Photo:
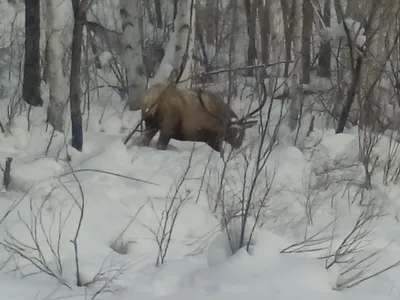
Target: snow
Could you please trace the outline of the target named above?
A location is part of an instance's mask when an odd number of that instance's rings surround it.
[[[59,134],[53,138],[48,154],[44,155],[51,134],[44,121],[45,108],[33,108],[32,116],[41,116],[28,131],[23,117],[16,117],[10,134],[1,134],[0,161],[4,162],[6,157],[13,156],[11,186],[0,194],[2,215],[11,207],[15,207],[0,224],[1,240],[26,245],[25,255],[35,257],[34,247],[39,247],[51,271],[59,268],[57,257],[48,245],[59,245],[62,279],[69,288],[15,255],[10,248],[0,247],[2,262],[0,286],[4,299],[41,299],[67,297],[82,299],[99,291],[98,299],[184,299],[190,297],[196,299],[238,299],[246,296],[255,299],[325,298],[330,299],[393,299],[400,295],[399,270],[395,268],[353,288],[340,291],[333,290],[343,278],[340,265],[325,270],[325,260],[316,258],[326,255],[326,251],[297,254],[280,254],[281,250],[315,233],[338,217],[332,247],[337,247],[351,229],[362,209],[358,204],[349,205],[355,196],[353,188],[346,189],[347,182],[326,185],[316,191],[312,199],[315,206],[312,226],[308,223],[305,211],[309,191],[305,188],[321,179],[320,170],[330,170],[343,175],[345,171],[337,170],[337,163],[348,165],[358,161],[357,131],[338,135],[318,129],[306,140],[306,144],[321,139],[312,155],[286,143],[279,144],[270,156],[260,182],[273,182],[271,197],[263,214],[263,225],[255,230],[248,252],[243,249],[232,251],[226,231],[221,229],[221,212],[213,212],[215,190],[223,165],[218,153],[213,153],[207,172],[211,178],[201,188],[201,178],[211,150],[202,143],[196,143],[190,170],[184,183],[173,200],[175,193],[189,160],[192,143],[173,141],[167,151],[156,151],[153,141],[150,147],[126,146],[122,142],[127,132],[122,126],[136,123],[140,114],[135,112],[115,113],[115,109],[124,105],[120,100],[113,100],[104,113],[94,102],[89,123],[94,123],[102,117],[101,127],[90,126],[84,137],[84,149],[81,154],[65,144],[63,136]],[[399,228],[396,219],[400,207],[397,203],[400,190],[395,184],[385,186],[376,178],[374,191],[366,192],[365,198],[381,197],[386,215],[375,220],[367,245],[361,256],[387,246],[381,259],[371,268],[375,271],[397,261],[400,248]],[[171,225],[171,219],[166,221],[166,212],[170,206],[179,209],[165,261],[161,266],[156,266],[159,248],[155,239],[160,237],[160,224]],[[96,278],[96,282],[86,287],[76,287],[75,255],[72,242],[79,222],[81,198],[81,187],[85,203],[83,220],[78,239],[80,272],[83,282],[89,282]],[[239,157],[227,171],[228,185],[240,191],[243,178],[239,167],[243,162]],[[239,240],[240,213],[229,224],[230,240]],[[257,138],[257,129],[253,128],[245,138],[249,141]],[[389,144],[382,141],[376,151],[387,153]],[[250,217],[245,239],[249,238],[254,218]],[[37,244],[27,228],[36,228]],[[364,174],[355,167],[356,178],[361,181]],[[258,193],[262,193],[265,187],[260,183]],[[272,111],[276,119],[279,108]],[[67,152],[72,161],[67,162]],[[146,182],[136,182],[132,177]]]
[[[400,161],[396,149],[397,143],[384,136],[378,136],[370,161],[376,161],[371,189],[365,189],[365,173],[361,162],[359,133],[357,126],[341,135],[318,125],[307,137],[309,115],[300,130],[301,147],[294,147],[283,123],[279,129],[279,144],[274,147],[257,177],[257,151],[260,140],[257,126],[247,131],[245,144],[249,147],[238,152],[225,168],[224,160],[203,143],[180,142],[172,140],[166,151],[155,150],[155,141],[148,147],[140,147],[132,143],[124,146],[123,140],[140,119],[140,113],[123,110],[125,104],[111,88],[99,89],[99,98],[92,101],[83,116],[84,138],[83,152],[78,152],[70,146],[71,134],[52,133],[52,127],[45,124],[46,108],[32,108],[29,114],[24,106],[9,120],[8,116],[9,104],[16,87],[16,79],[12,78],[6,87],[8,98],[0,101],[0,119],[7,131],[0,134],[0,163],[3,169],[7,157],[13,157],[10,187],[0,189],[0,294],[3,299],[13,300],[50,299],[85,299],[118,300],[131,299],[154,300],[212,299],[231,300],[247,298],[284,300],[299,299],[357,300],[398,299],[400,295],[400,268],[393,268],[354,287],[341,289],[340,285],[363,269],[366,277],[399,261],[400,241],[400,189],[396,181],[384,182],[385,168],[391,163],[389,177],[395,174]],[[368,207],[380,214],[362,227],[370,231],[360,245],[361,251],[345,257],[350,263],[335,264],[326,270],[332,258],[324,258],[337,251]],[[238,247],[244,211],[241,200],[247,200],[251,191],[253,200],[243,236],[244,241],[250,241],[248,249]],[[298,253],[280,253],[285,249],[313,236],[327,241],[313,246],[313,240],[305,246],[311,250]],[[360,269],[343,274],[347,267],[384,248],[378,261],[367,268],[371,260],[360,263]],[[282,102],[278,101],[272,106],[269,137],[280,121]],[[117,79],[99,69],[99,85],[113,85]],[[239,81],[237,85],[243,99],[250,98],[255,89]],[[248,101],[235,101],[234,106],[239,113],[246,111]],[[315,80],[310,88],[319,91],[324,89],[326,82]],[[163,80],[168,76],[172,67],[166,64],[159,72]],[[77,286],[77,263],[83,286]],[[106,64],[110,54],[106,52],[101,57],[102,64]],[[289,87],[283,86],[277,93],[282,96]],[[332,29],[332,36],[342,36],[341,32]],[[224,202],[223,209],[215,203],[217,199]],[[263,112],[266,121],[268,102]],[[218,82],[221,90],[227,82]],[[74,247],[75,238],[78,251],[77,256]],[[252,190],[253,179],[257,182]]]

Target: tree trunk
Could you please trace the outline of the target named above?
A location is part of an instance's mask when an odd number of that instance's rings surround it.
[[[294,49],[294,65],[291,83],[291,101],[289,111],[289,128],[293,131],[295,130],[298,124],[302,102],[302,88],[300,83],[302,70],[302,57],[301,53],[302,47],[302,24],[303,0],[295,0],[295,10],[293,39]]]
[[[88,5],[88,0],[71,0],[73,9],[74,19],[73,35],[71,60],[70,83],[70,102],[71,118],[72,140],[72,147],[79,151],[82,151],[83,145],[82,117],[80,103],[81,105],[81,88],[80,84],[81,62],[81,56],[83,37],[83,28],[86,17],[86,12]]]
[[[247,57],[247,65],[250,66],[254,66],[257,56],[257,52],[255,43],[256,39],[255,40],[256,20],[256,6],[254,2],[254,0],[253,1],[249,0],[244,0],[244,3],[247,21],[247,30],[249,41],[248,40]],[[252,71],[255,71],[251,68],[247,70],[247,76],[253,76],[254,72]]]
[[[169,74],[171,68],[177,70],[180,76],[183,70],[182,65],[184,55],[187,49],[190,29],[190,22],[191,0],[175,0],[174,7],[176,4],[176,15],[174,21],[174,30],[169,39],[165,52],[165,54],[158,70],[156,73],[152,82],[163,82],[169,78]],[[167,72],[168,74],[164,74]]]
[[[183,69],[182,73],[180,77],[180,82],[181,80],[180,86],[187,89],[191,88],[191,78],[194,65],[193,57],[194,55],[194,46],[196,19],[196,0],[191,0],[190,24],[190,30],[189,34],[187,48],[183,60]]]
[[[352,73],[353,73],[351,86],[350,87],[347,93],[347,97],[345,103],[345,104],[340,115],[340,117],[336,131],[336,134],[341,133],[343,133],[344,129],[350,113],[350,110],[355,100],[356,94],[359,87],[360,82],[361,78],[361,70],[363,63],[363,59],[362,55],[359,55],[356,62],[355,68]]]
[[[313,17],[314,13],[313,6],[311,2],[313,0],[303,0],[303,15],[302,38],[302,75],[301,82],[304,84],[309,84],[310,82],[311,55],[311,39],[313,24]]]
[[[331,75],[331,44],[329,39],[321,41],[321,42],[319,54],[318,69],[318,76],[323,77],[329,78]],[[331,25],[331,9],[330,0],[325,0],[324,7],[323,19],[325,27],[330,27]]]
[[[47,24],[46,28],[47,42],[46,50],[47,54],[47,63],[48,77],[50,97],[50,101],[47,112],[47,122],[53,126],[55,130],[63,132],[63,115],[68,93],[66,79],[64,78],[62,61],[63,55],[63,48],[61,42],[61,33],[65,25],[62,18],[57,17],[62,14],[60,8],[65,0],[47,0]]]
[[[278,63],[282,58],[282,54],[280,50],[282,47],[283,40],[282,39],[282,33],[280,29],[276,24],[283,23],[279,12],[281,8],[279,1],[273,0],[267,0],[266,5],[267,9],[265,18],[268,20],[270,32],[270,42],[271,48],[270,55],[269,59],[272,65],[269,71],[270,75],[268,82],[268,95],[273,102],[276,92],[277,85],[279,87],[278,79],[280,76],[280,71],[281,67]]]
[[[41,82],[40,53],[40,0],[31,0],[29,1],[25,1],[26,5],[25,10],[25,52],[24,65],[23,88],[23,92],[22,92],[24,101],[33,106],[42,106],[43,104],[40,87]]]
[[[261,46],[261,57],[262,63],[267,65],[269,63],[270,51],[270,36],[271,32],[270,27],[270,18],[269,11],[270,9],[268,4],[263,4],[263,0],[259,0],[258,5],[258,19],[260,28]]]
[[[120,0],[120,13],[122,21],[122,25],[123,31],[121,40],[123,49],[122,52],[122,56],[125,66],[127,74],[128,94],[128,103],[130,110],[140,110],[140,105],[139,101],[140,97],[146,88],[147,80],[143,63],[141,37],[139,27],[139,13],[137,5],[137,1],[129,0]]]
[[[289,0],[281,0],[281,5],[284,25],[285,45],[285,62],[284,77],[288,77],[289,75],[289,66],[291,59],[291,45],[293,38],[293,14],[296,0],[292,0],[291,6],[289,3]]]
[[[216,43],[219,19],[218,16],[219,16],[218,5],[218,0],[206,0],[206,4],[204,8],[202,8],[202,13],[203,11],[201,23],[205,25],[202,26],[205,28],[205,39],[208,45],[217,45]]]
[[[158,28],[161,29],[163,28],[163,19],[161,5],[161,0],[154,0],[155,8],[156,23]]]

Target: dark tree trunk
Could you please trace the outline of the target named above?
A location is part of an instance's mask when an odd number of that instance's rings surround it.
[[[350,87],[347,93],[347,96],[346,101],[341,113],[337,129],[336,128],[336,133],[343,133],[346,124],[350,111],[351,107],[354,102],[357,90],[358,89],[361,77],[361,70],[363,62],[363,58],[361,54],[357,59],[355,68],[352,73],[352,82]]]
[[[327,41],[322,41],[321,44],[320,48],[318,66],[319,64],[318,71],[318,76],[323,77],[327,77],[328,79],[331,75],[331,46],[329,38]],[[331,18],[331,14],[330,10],[331,8],[330,4],[330,0],[325,0],[323,17],[324,25],[329,28],[331,24],[330,20]]]
[[[255,61],[257,57],[257,53],[255,44],[256,16],[256,5],[250,0],[244,0],[245,9],[246,13],[247,21],[247,29],[249,40],[247,52],[247,65],[249,66],[253,66],[255,65]],[[253,76],[253,69],[250,68],[247,72],[247,76]]]
[[[258,5],[258,18],[260,26],[261,44],[261,55],[262,63],[267,65],[269,63],[270,51],[270,22],[269,18],[270,15],[268,3],[264,5],[262,0],[259,0]]]
[[[301,83],[305,84],[309,84],[310,82],[311,55],[311,40],[313,20],[314,11],[313,10],[313,6],[310,0],[304,0],[303,5],[303,17],[302,40],[302,59],[303,59]]]
[[[49,77],[49,70],[48,55],[49,57],[48,50],[48,40],[46,43],[44,55],[43,64],[42,80],[46,83],[48,83]]]
[[[72,146],[79,151],[82,151],[83,145],[82,116],[80,104],[81,104],[81,89],[80,84],[81,62],[81,56],[83,36],[83,27],[85,23],[85,9],[87,6],[87,0],[79,1],[81,0],[72,0],[72,3],[75,21],[74,22],[72,47],[70,81],[70,102],[71,118],[72,140]]]
[[[285,44],[285,58],[284,77],[288,77],[289,75],[289,67],[291,59],[291,46],[293,38],[293,24],[295,9],[295,0],[290,1],[288,0],[281,0],[281,4],[283,17],[284,26]]]
[[[154,0],[155,7],[156,23],[158,28],[163,28],[163,21],[161,5],[161,0]]]
[[[23,88],[22,94],[24,101],[33,106],[43,106],[43,101],[41,97],[40,85],[41,81],[40,58],[40,0],[31,0],[26,2],[25,13],[25,52],[24,65]]]

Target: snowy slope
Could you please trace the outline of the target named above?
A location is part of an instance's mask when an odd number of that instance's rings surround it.
[[[28,118],[26,108],[14,104],[19,95],[14,93],[18,80],[18,69],[9,81],[3,80],[5,93],[0,101],[0,120],[8,132],[0,134],[0,163],[3,168],[7,157],[13,157],[10,187],[0,191],[0,299],[17,300],[82,299],[122,300],[126,299],[229,300],[248,298],[253,300],[332,299],[357,300],[398,299],[400,295],[400,268],[394,268],[348,289],[341,287],[368,277],[400,261],[400,189],[396,180],[390,181],[400,163],[396,143],[383,136],[373,149],[371,160],[374,164],[371,189],[366,189],[364,169],[360,159],[360,147],[357,127],[341,135],[323,129],[327,119],[317,115],[314,131],[307,137],[310,116],[305,116],[299,139],[301,147],[295,148],[284,124],[279,129],[279,143],[270,154],[256,181],[252,196],[251,216],[244,236],[248,238],[257,212],[259,216],[248,252],[242,249],[233,254],[228,240],[238,240],[239,216],[233,219],[229,227],[229,239],[222,225],[224,216],[238,214],[242,200],[248,198],[253,181],[259,135],[257,128],[250,130],[245,138],[249,147],[230,161],[224,172],[224,160],[204,144],[172,141],[167,151],[156,151],[153,141],[150,147],[124,146],[123,139],[139,120],[139,113],[123,111],[124,102],[110,89],[101,88],[84,115],[84,152],[78,153],[69,146],[70,132],[66,137],[57,133],[52,138],[52,129],[45,124],[46,108],[33,108]],[[239,84],[237,89],[245,101],[234,103],[236,111],[244,112],[253,88]],[[268,132],[270,137],[280,119],[281,101],[274,102]],[[2,14],[11,19],[18,13],[16,25],[22,26],[24,11],[20,8]],[[100,74],[99,84],[116,84],[116,78],[108,74]],[[11,34],[6,32],[0,40],[2,47],[8,47]],[[7,31],[12,20],[1,18],[0,30]],[[354,247],[355,253],[342,256],[340,249]],[[225,212],[215,208],[217,199],[224,201]],[[14,53],[23,46],[20,38],[13,46]],[[77,265],[82,285],[77,287]],[[335,254],[339,261],[328,268]],[[325,85],[313,81],[320,91]],[[9,109],[14,106],[15,115],[10,116]],[[264,111],[264,121],[269,107],[268,102]],[[366,223],[354,230],[360,220]],[[287,85],[278,92],[284,94]],[[388,161],[391,167],[386,177]],[[18,65],[17,60],[6,60]],[[99,5],[96,10],[105,11]]]
[[[306,146],[322,138],[313,151],[299,150],[284,141],[272,152],[259,182],[256,195],[260,196],[273,176],[272,190],[262,214],[261,228],[257,228],[249,253],[241,249],[233,257],[226,237],[220,230],[221,213],[213,213],[216,191],[223,164],[221,158],[202,143],[196,143],[190,169],[175,199],[174,208],[179,207],[171,238],[164,264],[155,266],[159,251],[156,235],[160,241],[166,212],[189,162],[193,143],[172,141],[168,151],[157,151],[152,143],[151,147],[124,146],[122,141],[126,134],[118,133],[123,122],[112,108],[106,110],[103,125],[90,126],[84,137],[84,152],[79,154],[68,146],[71,162],[67,163],[64,139],[62,135],[55,136],[45,156],[51,134],[44,124],[45,109],[35,109],[31,112],[33,123],[28,133],[24,115],[15,119],[10,134],[1,134],[0,161],[4,162],[6,157],[13,156],[11,185],[8,191],[2,190],[0,203],[3,214],[14,207],[0,225],[2,267],[1,294],[4,299],[58,299],[64,297],[108,299],[173,299],[185,299],[189,297],[197,299],[238,299],[246,296],[255,299],[291,299],[295,297],[310,299],[325,297],[329,299],[394,299],[400,295],[399,270],[395,268],[353,288],[340,291],[332,290],[347,276],[339,276],[341,266],[336,265],[326,271],[323,256],[328,255],[328,249],[318,252],[280,254],[281,250],[314,234],[337,218],[331,252],[335,251],[339,244],[350,232],[363,208],[359,204],[359,186],[355,183],[363,181],[362,167],[357,164],[357,134],[338,135],[317,130],[305,142]],[[377,271],[399,260],[400,228],[397,221],[399,188],[394,184],[385,187],[382,183],[383,162],[375,172],[373,190],[364,192],[363,202],[373,198],[380,205],[382,216],[372,221],[370,225],[371,231],[365,239],[364,250],[353,255],[357,259],[385,247],[380,259],[370,268],[370,272]],[[225,191],[228,197],[241,189],[243,160],[239,156],[226,172],[230,188]],[[78,240],[80,277],[84,284],[95,281],[86,287],[76,287],[76,266],[73,240],[79,223],[82,200],[80,188],[84,196],[84,212]],[[102,110],[93,106],[89,124],[96,124]],[[124,113],[131,124],[137,123],[138,113]],[[305,203],[312,203],[312,224],[308,221]],[[380,153],[387,153],[388,144],[383,140],[376,149]],[[49,268],[59,276],[64,285],[44,272]],[[247,142],[257,138],[257,128],[247,134]],[[331,226],[320,235],[330,238],[333,230]],[[115,101],[112,107],[122,107],[123,103]],[[31,259],[30,264],[15,252]],[[40,273],[32,262],[43,268]],[[322,246],[330,248],[330,240]],[[206,165],[211,152],[210,164]]]

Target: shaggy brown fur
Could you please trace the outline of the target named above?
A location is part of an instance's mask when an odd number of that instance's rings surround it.
[[[160,131],[160,136],[157,143],[157,148],[165,151],[171,138],[182,141],[201,141],[206,143],[215,150],[220,152],[224,140],[234,148],[239,148],[242,144],[246,128],[253,126],[256,122],[247,122],[239,121],[237,116],[221,98],[215,94],[207,91],[193,90],[181,90],[174,84],[156,84],[145,92],[141,99],[141,105],[142,117],[147,128],[142,140],[142,145],[148,146],[151,140],[158,131]]]

